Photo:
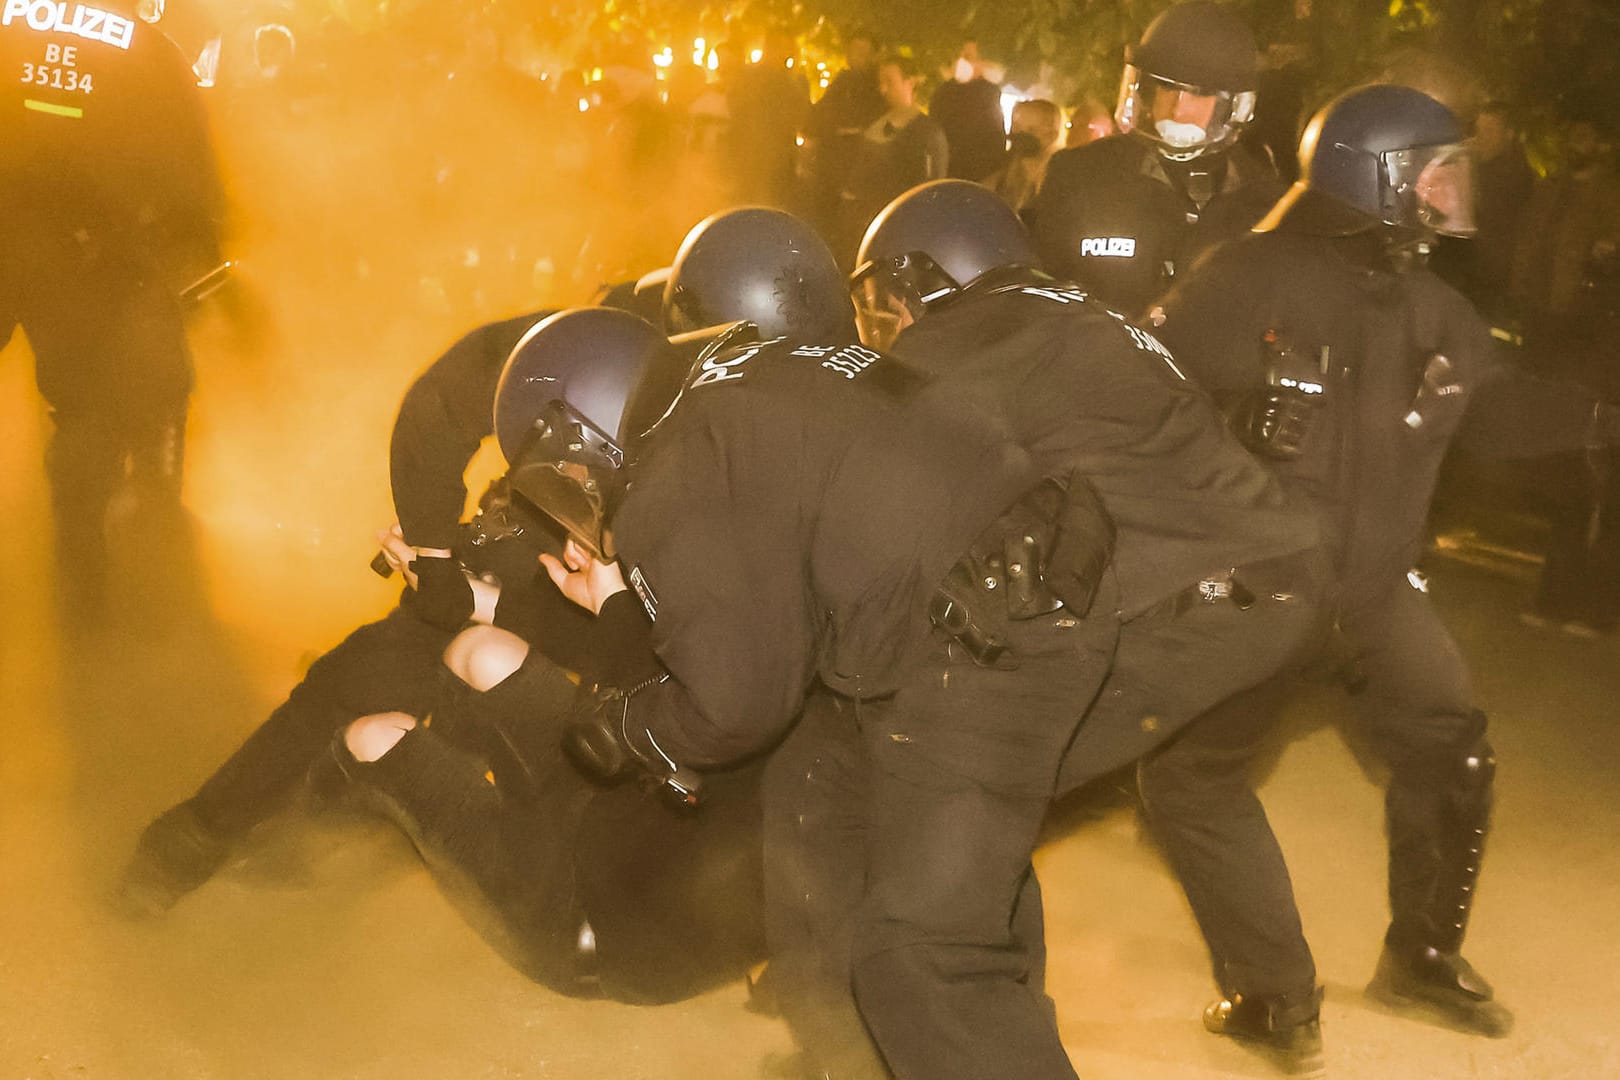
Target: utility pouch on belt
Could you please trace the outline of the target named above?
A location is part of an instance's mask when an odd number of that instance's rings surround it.
[[[971,576],[968,567],[969,560],[965,559],[953,568],[934,595],[929,607],[930,621],[964,648],[977,665],[1012,671],[1019,666],[1004,641],[985,628],[976,616],[975,612],[983,613],[993,600],[982,593],[983,585]]]
[[[1005,643],[989,628],[1001,620],[1023,621],[1066,607],[1078,617],[1087,613],[1112,555],[1114,529],[1094,489],[1082,479],[1070,478],[1066,483],[1049,477],[1018,501],[979,536],[966,555],[949,573],[930,604],[931,621],[963,646],[980,666],[1010,669],[1018,665]]]

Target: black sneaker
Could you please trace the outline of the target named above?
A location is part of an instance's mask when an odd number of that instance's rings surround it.
[[[113,896],[114,906],[125,916],[133,918],[154,918],[165,914],[184,896],[204,883],[218,871],[229,855],[229,843],[202,823],[188,803],[181,803],[158,817],[142,833],[135,852]]]
[[[1212,1003],[1204,1011],[1204,1027],[1213,1034],[1235,1037],[1285,1075],[1308,1078],[1324,1077],[1326,1072],[1319,1018],[1322,992],[1319,988],[1305,998],[1293,1003],[1282,997],[1245,997],[1239,994]]]
[[[1513,1013],[1495,1001],[1492,986],[1459,954],[1441,952],[1432,948],[1397,948],[1386,943],[1373,978],[1366,988],[1368,996],[1400,1013],[1466,1033],[1498,1038],[1508,1036],[1513,1026]]]

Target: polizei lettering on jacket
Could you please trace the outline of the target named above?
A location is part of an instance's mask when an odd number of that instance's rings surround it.
[[[135,26],[134,20],[84,4],[70,4],[61,0],[6,0],[0,12],[0,25],[8,26],[20,18],[30,29],[40,32],[72,34],[89,40],[102,42],[126,50],[130,48]]]
[[[1096,256],[1129,258],[1134,257],[1136,241],[1134,237],[1087,237],[1081,239],[1080,252],[1081,256]]]
[[[693,389],[708,385],[743,378],[743,371],[739,369],[762,350],[759,344],[733,352],[720,354],[703,360],[699,368],[699,373],[690,384]]]

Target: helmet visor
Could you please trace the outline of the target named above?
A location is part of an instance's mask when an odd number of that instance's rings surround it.
[[[867,272],[857,276],[852,285],[852,296],[856,311],[856,322],[859,339],[864,346],[881,351],[889,349],[906,324],[907,314],[904,301],[894,293],[886,276],[879,273]]]
[[[1475,231],[1472,157],[1460,143],[1384,152],[1380,157],[1386,219],[1392,223],[1424,228],[1442,235],[1470,237]]]
[[[509,466],[507,476],[510,488],[559,524],[569,535],[605,562],[615,557],[607,529],[609,491],[616,490],[624,455],[611,440],[559,401],[549,405]]]
[[[1173,160],[1187,160],[1207,151],[1231,145],[1253,117],[1256,96],[1253,91],[1236,92],[1192,86],[1155,76],[1127,63],[1123,75],[1115,119],[1121,131],[1133,131],[1158,145],[1162,153]]]

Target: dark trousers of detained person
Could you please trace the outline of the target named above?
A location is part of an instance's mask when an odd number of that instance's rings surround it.
[[[360,716],[397,711],[417,717],[428,715],[452,677],[440,659],[452,636],[397,606],[387,617],[359,628],[315,662],[289,696],[200,787],[193,796],[162,813],[143,833],[119,889],[120,903],[130,916],[158,916],[212,877],[254,827],[282,809],[304,786],[313,766],[327,758],[334,737]]]
[[[975,666],[953,648],[924,669],[881,724],[863,726],[872,768],[867,898],[854,944],[854,986],[862,1014],[893,1071],[902,1078],[1074,1077],[1029,952],[1011,932],[1011,917],[1030,871],[1030,856],[1051,798],[1134,760],[1215,703],[1272,675],[1300,648],[1314,620],[1310,571],[1303,558],[1289,558],[1237,572],[1255,593],[1253,603],[1200,599],[1197,585],[1118,627],[1110,668],[1104,640],[1066,642],[1063,636],[1104,620],[1053,616],[1007,627],[1010,643],[1022,666],[1013,675]],[[1095,662],[1074,664],[1073,650],[1105,650]]]
[[[372,796],[373,803],[410,836],[446,896],[491,945],[526,976],[561,993],[651,1005],[681,999],[741,976],[763,955],[759,782],[762,762],[707,776],[702,806],[680,811],[633,783],[606,788],[584,776],[559,749],[575,688],[563,671],[533,652],[522,668],[487,694],[452,688],[441,699],[428,724],[419,724],[376,762],[357,763],[334,744],[344,774]]]
[[[1456,952],[1461,943],[1491,799],[1490,754],[1464,660],[1425,592],[1402,579],[1344,602],[1334,628],[1320,628],[1318,659],[1328,656],[1336,669],[1346,645],[1355,664],[1354,702],[1365,740],[1391,770],[1386,800],[1389,857],[1390,945]],[[1139,783],[1148,820],[1181,881],[1211,951],[1217,982],[1226,995],[1304,1003],[1315,994],[1316,970],[1302,932],[1284,859],[1249,780],[1249,766],[1291,683],[1282,678],[1226,702],[1139,766]]]
[[[431,711],[450,678],[440,659],[453,634],[423,621],[399,606],[382,619],[361,626],[316,661],[291,693],[185,804],[211,833],[233,843],[286,804],[339,731],[361,716],[398,711],[420,718]]]

